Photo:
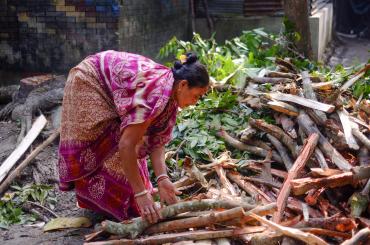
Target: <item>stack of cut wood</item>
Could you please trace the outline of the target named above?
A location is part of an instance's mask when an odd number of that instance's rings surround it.
[[[264,77],[248,78],[248,86],[241,90],[236,91],[240,97],[240,103],[245,103],[256,110],[268,108],[275,119],[276,126],[261,119],[250,119],[248,128],[236,135],[221,129],[218,134],[230,147],[249,152],[255,160],[244,160],[240,165],[240,159],[232,159],[227,151],[216,158],[210,153],[211,163],[194,164],[190,158],[186,158],[183,165],[187,174],[175,183],[177,188],[190,197],[179,203],[162,209],[163,221],[154,225],[150,225],[139,217],[121,224],[105,220],[95,233],[86,236],[86,242],[90,244],[161,244],[166,243],[189,244],[201,239],[204,244],[236,244],[240,243],[257,244],[354,244],[369,244],[370,236],[370,211],[369,198],[370,186],[369,127],[370,101],[362,98],[356,101],[347,90],[368,71],[369,64],[349,78],[341,87],[336,87],[334,82],[326,82],[317,77],[310,77],[307,72],[298,73],[297,69],[287,60],[277,59],[278,71],[266,71]],[[259,84],[271,84],[268,92]],[[226,89],[221,86],[214,86],[219,89]]]

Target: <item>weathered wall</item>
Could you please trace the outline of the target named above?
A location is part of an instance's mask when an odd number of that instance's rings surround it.
[[[64,71],[76,64],[88,54],[105,49],[118,49],[118,44],[116,32],[118,28],[118,21],[120,10],[118,2],[114,0],[30,0],[26,1],[14,0],[1,0],[0,9],[1,12],[0,31],[1,40],[0,45],[0,62],[9,69],[17,69],[42,72],[45,71]]]
[[[29,0],[25,1],[19,0],[0,0],[0,61],[2,65],[0,69],[33,72],[66,72],[89,54],[108,49],[123,50],[139,53],[154,58],[158,52],[160,47],[175,35],[183,39],[188,38],[188,0]]]
[[[122,4],[123,13],[120,18],[119,25],[119,47],[123,50],[145,54],[151,57],[155,57],[158,53],[160,47],[161,47],[174,36],[178,37],[180,39],[188,39],[191,33],[189,29],[188,0],[125,0]]]

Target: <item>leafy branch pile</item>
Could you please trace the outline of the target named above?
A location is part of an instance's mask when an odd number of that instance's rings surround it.
[[[88,242],[104,234],[113,234],[115,241],[109,240],[97,244],[159,244],[189,240],[193,241],[209,239],[228,244],[238,241],[250,244],[295,244],[298,240],[310,244],[365,244],[370,235],[370,206],[369,127],[370,104],[369,98],[370,78],[370,64],[347,68],[340,66],[331,68],[309,61],[290,48],[290,43],[282,36],[273,36],[259,29],[247,32],[219,46],[214,39],[205,40],[195,33],[193,40],[188,42],[173,38],[160,51],[161,59],[173,55],[177,57],[188,52],[196,52],[201,62],[207,66],[212,80],[211,90],[196,106],[181,111],[174,133],[174,139],[168,147],[166,159],[176,187],[184,193],[182,202],[161,209],[164,220],[151,226],[144,220],[137,218],[125,223],[103,222],[98,231],[86,237]]]

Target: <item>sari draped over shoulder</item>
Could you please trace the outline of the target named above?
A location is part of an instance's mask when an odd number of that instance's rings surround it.
[[[133,196],[133,192],[121,167],[125,160],[119,158],[118,145],[123,130],[129,125],[141,123],[148,120],[152,120],[138,152],[138,164],[141,176],[147,189],[152,190],[145,157],[156,148],[165,145],[171,138],[172,129],[176,122],[177,104],[171,97],[174,79],[170,69],[142,56],[124,52],[106,51],[88,57],[70,71],[66,84],[63,102],[60,143],[59,148],[59,166],[60,190],[71,190],[75,188],[78,202],[89,208],[112,216],[120,220],[139,215]]]

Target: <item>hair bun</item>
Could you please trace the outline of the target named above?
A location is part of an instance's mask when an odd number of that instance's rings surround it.
[[[177,70],[181,68],[182,67],[182,63],[179,61],[175,61],[174,64],[174,69]]]
[[[187,57],[186,64],[190,64],[195,63],[198,59],[197,55],[192,53],[187,53],[186,55]]]

